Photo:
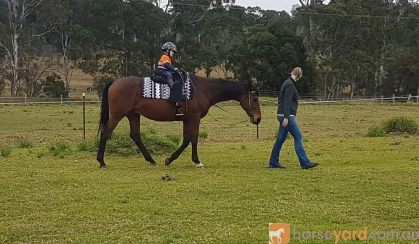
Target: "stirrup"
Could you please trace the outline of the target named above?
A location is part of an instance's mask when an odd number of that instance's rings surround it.
[[[183,116],[184,115],[182,107],[176,107],[176,116]]]

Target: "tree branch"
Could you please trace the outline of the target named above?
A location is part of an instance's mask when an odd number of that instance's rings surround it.
[[[0,47],[3,47],[6,51],[9,57],[12,57],[11,53],[7,47],[2,43],[0,41]]]
[[[54,30],[53,29],[49,29],[51,30],[48,30],[40,34],[32,35],[32,37],[41,37],[50,32]]]

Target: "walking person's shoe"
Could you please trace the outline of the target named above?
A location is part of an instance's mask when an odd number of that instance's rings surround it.
[[[273,169],[285,169],[285,167],[281,165],[280,164],[276,165],[269,164],[268,168]]]
[[[313,162],[312,163],[311,161],[301,166],[302,169],[310,169],[315,167],[319,165],[319,163]]]

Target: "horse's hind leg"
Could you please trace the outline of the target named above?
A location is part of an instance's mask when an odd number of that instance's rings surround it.
[[[151,156],[150,154],[143,143],[141,139],[140,132],[140,115],[136,114],[130,114],[126,117],[128,117],[130,124],[130,136],[137,146],[143,155],[146,161],[147,161],[153,166],[157,165],[157,164]]]
[[[109,120],[101,131],[100,137],[99,148],[97,156],[97,160],[99,161],[100,167],[101,168],[106,168],[106,165],[104,161],[104,154],[107,140],[111,137],[113,131],[121,119],[121,118],[110,117]]]

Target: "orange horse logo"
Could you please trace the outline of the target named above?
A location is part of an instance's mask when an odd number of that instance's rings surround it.
[[[290,228],[289,224],[284,224],[273,223],[269,224],[269,244],[288,244],[290,240]]]

